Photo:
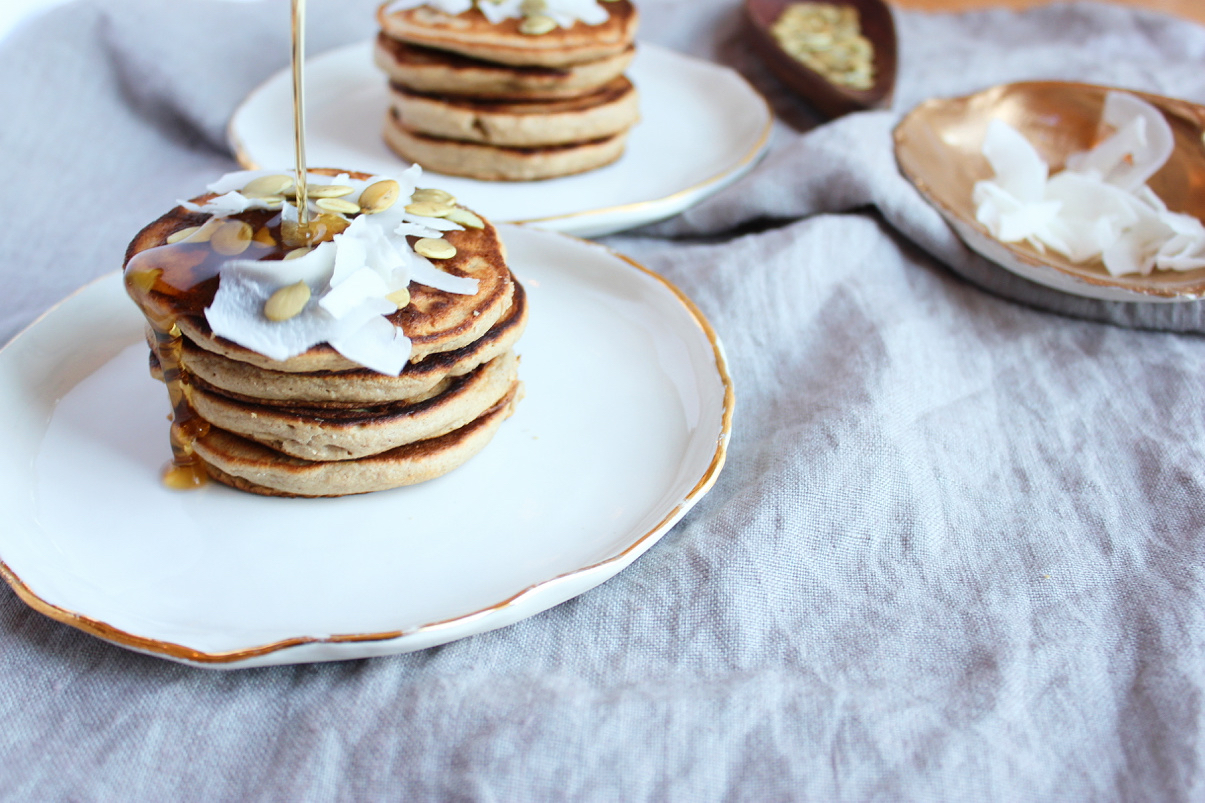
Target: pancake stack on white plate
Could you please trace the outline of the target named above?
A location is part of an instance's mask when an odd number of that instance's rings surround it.
[[[178,463],[195,459],[210,477],[239,489],[275,496],[335,496],[373,491],[421,482],[453,470],[485,446],[522,394],[513,347],[526,325],[526,296],[508,268],[496,229],[445,193],[363,174],[311,171],[315,242],[298,243],[288,221],[293,180],[284,175],[235,175],[211,186],[212,193],[177,207],[139,232],[127,252],[126,286],[147,316],[153,373],[167,381],[174,405],[173,442]]]
[[[398,155],[442,173],[486,180],[532,181],[583,172],[614,162],[622,155],[629,129],[640,119],[637,90],[623,74],[633,57],[638,13],[628,0],[597,3],[592,0],[531,0],[495,3],[490,0],[395,0],[379,8],[380,33],[375,52],[376,63],[390,77],[391,99],[383,137]]]

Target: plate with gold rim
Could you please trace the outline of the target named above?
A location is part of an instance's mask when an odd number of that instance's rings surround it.
[[[767,147],[774,117],[767,103],[739,74],[728,68],[643,42],[627,74],[640,92],[642,121],[631,130],[625,154],[614,164],[578,175],[533,182],[489,182],[429,173],[429,182],[460,197],[473,198],[473,207],[495,221],[526,223],[579,236],[594,237],[650,223],[679,213],[732,182],[754,166]],[[381,136],[388,104],[387,79],[373,64],[370,41],[330,51],[307,61],[307,154],[310,165],[356,165],[359,170],[392,175],[407,164],[385,147]],[[244,167],[287,168],[293,162],[291,72],[280,71],[251,93],[237,109],[227,130],[232,149]]]
[[[669,282],[601,246],[525,227],[501,226],[512,268],[528,292],[532,320],[518,347],[526,396],[486,449],[452,473],[418,486],[336,499],[279,499],[246,494],[214,483],[192,492],[170,491],[158,479],[167,454],[167,394],[148,374],[142,319],[113,273],[63,301],[0,351],[0,410],[13,425],[0,464],[0,498],[9,518],[0,533],[0,572],[23,600],[48,616],[121,646],[200,667],[233,668],[341,660],[410,652],[509,625],[591,589],[628,566],[677,522],[712,486],[724,462],[734,401],[722,347],[701,312]]]
[[[996,118],[1008,123],[1032,143],[1053,173],[1062,169],[1069,155],[1086,150],[1096,143],[1098,126],[1107,93],[1119,90],[1136,96],[1159,108],[1172,129],[1175,148],[1167,163],[1150,179],[1149,185],[1171,210],[1205,219],[1205,197],[1198,189],[1205,184],[1205,105],[1133,90],[1064,81],[1032,81],[999,85],[965,97],[931,99],[908,113],[894,130],[895,154],[902,173],[947,221],[968,246],[991,261],[1028,280],[1077,296],[1109,301],[1160,303],[1198,301],[1205,298],[1205,269],[1112,276],[1099,258],[1078,264],[1052,251],[1041,253],[1027,243],[1007,243],[996,240],[976,218],[972,194],[975,182],[992,177],[993,171],[981,151],[989,123]]]

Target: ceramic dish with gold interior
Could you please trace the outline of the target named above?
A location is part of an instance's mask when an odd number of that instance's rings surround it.
[[[900,170],[938,210],[970,248],[1017,275],[1046,286],[1080,296],[1111,301],[1168,302],[1195,301],[1205,297],[1205,269],[1185,271],[1155,271],[1149,275],[1110,276],[1099,259],[1077,264],[1054,252],[1041,253],[1027,243],[1003,243],[992,236],[976,219],[972,193],[975,182],[992,177],[993,171],[980,150],[991,119],[1002,119],[1026,137],[1050,166],[1052,175],[1062,169],[1068,156],[1096,145],[1100,115],[1108,91],[1127,91],[1160,109],[1174,132],[1175,149],[1165,165],[1148,183],[1171,210],[1205,219],[1205,106],[1147,93],[1079,83],[1044,81],[1000,85],[967,97],[928,100],[909,113],[894,130],[895,151]]]
[[[509,625],[584,592],[622,571],[667,532],[711,488],[724,462],[734,400],[721,345],[698,309],[665,280],[601,246],[526,227],[500,226],[514,271],[528,292],[531,322],[518,346],[526,395],[486,449],[449,475],[411,487],[332,499],[283,499],[250,495],[213,483],[192,493],[171,491],[158,479],[167,455],[167,395],[148,374],[143,318],[126,296],[119,274],[107,276],[70,297],[0,351],[0,413],[11,427],[0,460],[0,500],[7,522],[0,530],[0,573],[28,605],[53,618],[121,646],[200,667],[233,668],[364,658],[418,650]]]

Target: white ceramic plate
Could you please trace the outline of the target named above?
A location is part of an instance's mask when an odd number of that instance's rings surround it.
[[[547,229],[593,238],[675,215],[735,180],[753,166],[766,147],[774,118],[762,97],[733,70],[642,42],[628,74],[640,92],[642,121],[632,130],[624,157],[612,165],[575,176],[536,182],[488,182],[431,174],[424,183],[446,189],[494,221],[533,223]],[[307,163],[375,173],[396,173],[407,165],[384,146],[381,135],[389,103],[386,77],[372,64],[372,43],[361,43],[329,52],[307,62]],[[240,162],[248,168],[288,168],[293,165],[291,72],[282,70],[256,89],[235,112],[229,127],[229,140]]]
[[[142,320],[114,273],[66,299],[0,352],[0,414],[7,423],[6,449],[0,452],[0,505],[7,517],[0,534],[0,571],[25,601],[44,614],[126,647],[196,665],[229,668],[361,658],[416,650],[507,625],[578,595],[619,572],[652,545],[712,486],[724,460],[734,401],[721,346],[699,311],[666,281],[602,247],[538,230],[505,226],[511,266],[528,291],[532,320],[519,345],[526,396],[487,449],[446,477],[408,488],[340,499],[276,499],[245,494],[213,483],[197,492],[172,492],[161,485],[158,474],[168,455],[165,390],[148,376]]]

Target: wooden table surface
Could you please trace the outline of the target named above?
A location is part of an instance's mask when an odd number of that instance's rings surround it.
[[[1055,0],[888,0],[895,6],[906,9],[932,11],[953,11],[979,9],[991,7],[1001,7],[1021,9],[1049,4]],[[1179,16],[1205,24],[1205,0],[1109,0],[1117,4],[1133,6]]]

